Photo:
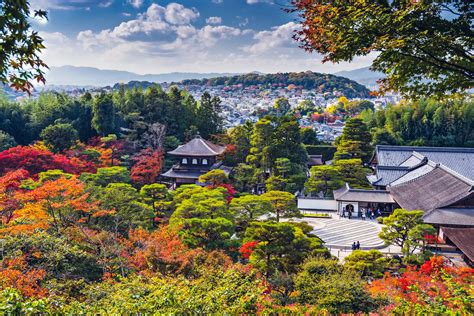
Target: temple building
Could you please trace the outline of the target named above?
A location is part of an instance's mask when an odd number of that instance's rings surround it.
[[[177,158],[177,163],[170,169],[161,176],[168,178],[172,181],[172,188],[175,188],[180,185],[185,184],[199,184],[198,177],[214,169],[222,169],[228,174],[231,169],[223,165],[219,158],[225,151],[226,147],[217,145],[204,139],[199,135],[185,144],[179,146],[174,150],[167,153]]]
[[[299,197],[297,206],[303,211],[331,211],[339,213],[350,211],[353,217],[357,217],[367,209],[380,209],[382,216],[387,216],[396,208],[424,211],[423,219],[425,223],[433,225],[437,229],[439,241],[446,246],[451,245],[463,253],[466,262],[473,264],[474,258],[474,148],[426,147],[377,145],[370,163],[374,173],[367,176],[368,181],[372,184],[373,190],[352,189],[347,185],[337,190],[333,191],[334,199],[330,200],[311,197]]]

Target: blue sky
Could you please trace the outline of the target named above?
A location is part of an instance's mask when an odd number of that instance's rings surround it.
[[[31,0],[32,7],[46,9],[49,15],[49,21],[34,21],[33,25],[45,39],[47,48],[43,57],[50,66],[72,65],[132,71],[137,73],[192,72],[239,72],[260,71],[269,73],[283,71],[306,71],[333,72],[361,67],[370,64],[370,57],[359,59],[349,64],[321,64],[319,55],[307,53],[300,49],[291,37],[293,31],[298,28],[298,23],[293,16],[283,11],[289,0],[178,0],[172,1],[154,0]]]

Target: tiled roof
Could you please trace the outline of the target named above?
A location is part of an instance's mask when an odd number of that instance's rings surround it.
[[[179,156],[205,156],[203,157],[212,156],[216,156],[221,154],[225,151],[226,147],[217,145],[211,142],[206,140],[199,136],[197,136],[187,143],[179,146],[179,147],[172,151],[168,152],[168,154]]]
[[[434,162],[439,163],[468,178],[474,181],[474,148],[437,147],[400,146],[377,145],[376,150],[377,164],[383,166],[399,166],[407,162],[408,165],[413,164],[416,157],[412,157],[415,154],[425,157]],[[410,157],[411,157],[413,161],[409,161]]]
[[[474,227],[474,208],[438,208],[440,209],[435,209],[424,214],[423,218],[424,222],[431,224],[446,225],[472,226]]]
[[[474,261],[474,228],[442,228],[444,235],[448,237],[456,246],[456,247],[460,249],[465,256],[469,258],[470,261]]]
[[[394,203],[394,201],[390,195],[389,191],[381,190],[374,190],[352,189],[346,182],[345,186],[337,190],[333,191],[334,199],[340,201],[353,201],[379,203]]]
[[[308,165],[311,166],[323,165],[324,164],[322,155],[309,155],[308,158]]]
[[[391,183],[404,175],[409,172],[410,169],[408,167],[388,166],[377,166],[376,169],[376,177],[374,178],[375,177],[368,178],[371,183],[372,185],[385,186],[389,185]],[[371,178],[372,180],[371,182],[370,180]]]
[[[437,165],[433,170],[414,178],[396,185],[390,185],[388,189],[395,200],[402,208],[410,210],[421,210],[428,211],[450,205],[470,195],[472,188],[472,181],[452,172],[449,168]]]
[[[196,181],[199,177],[200,176],[204,174],[205,172],[194,171],[192,172],[177,172],[171,168],[166,172],[162,174],[162,176],[170,178],[174,178],[191,179],[196,179]]]

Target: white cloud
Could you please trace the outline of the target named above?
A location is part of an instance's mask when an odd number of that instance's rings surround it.
[[[30,6],[32,10],[39,10],[37,9],[48,10],[52,9],[61,10],[87,9],[91,6],[99,6],[104,3],[104,1],[90,0],[30,0]]]
[[[113,4],[113,0],[106,0],[108,1],[104,1],[99,3],[99,7],[105,8],[109,7]]]
[[[211,17],[210,17],[206,19],[206,23],[211,24],[220,24],[222,23],[222,19],[221,17],[213,16]]]
[[[182,25],[183,24],[188,24],[192,21],[199,17],[199,13],[196,9],[192,9],[186,8],[182,5],[177,3],[171,3],[167,5],[165,12],[165,17],[166,21],[172,24]]]
[[[139,8],[143,5],[144,1],[145,0],[128,0],[128,3],[132,5],[134,7],[138,9]]]
[[[221,4],[225,1],[221,0],[212,0],[213,3],[217,4]]]
[[[272,0],[246,0],[247,4],[251,4],[264,3],[274,4],[274,1]]]
[[[243,50],[249,53],[256,54],[261,54],[280,47],[286,47],[290,46],[293,42],[292,36],[294,32],[299,26],[296,22],[289,22],[280,26],[274,27],[270,30],[261,31],[255,34],[254,37],[256,43],[244,47]]]

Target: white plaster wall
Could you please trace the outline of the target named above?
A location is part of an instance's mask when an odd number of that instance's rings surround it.
[[[313,199],[312,199],[298,198],[297,205],[298,205],[298,209],[302,210],[324,210],[337,211],[338,209],[338,204],[336,200]]]

